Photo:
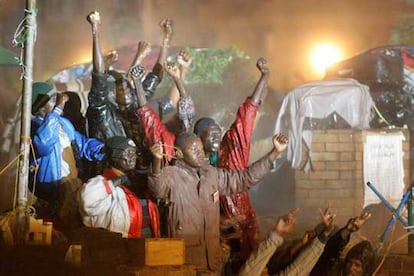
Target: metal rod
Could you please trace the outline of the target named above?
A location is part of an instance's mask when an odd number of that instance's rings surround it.
[[[381,237],[380,238],[380,243],[384,242],[390,231],[395,222],[395,218],[396,218],[407,228],[408,224],[406,220],[399,214],[401,210],[404,206],[410,197],[411,195],[411,189],[408,190],[404,195],[402,199],[396,209],[388,202],[374,186],[371,182],[367,182],[367,186],[372,190],[389,210],[391,210],[393,216],[392,217],[389,221]]]

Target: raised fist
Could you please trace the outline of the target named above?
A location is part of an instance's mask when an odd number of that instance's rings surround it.
[[[92,11],[87,17],[87,21],[92,25],[100,24],[101,22],[100,15],[98,11]]]
[[[258,69],[259,69],[262,74],[266,75],[270,72],[269,71],[267,64],[267,61],[263,58],[262,57],[258,59],[256,65]]]

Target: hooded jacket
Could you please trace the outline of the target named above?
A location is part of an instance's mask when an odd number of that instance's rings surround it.
[[[71,143],[74,154],[78,154],[80,156],[74,156],[75,160],[82,157],[90,161],[95,160],[103,160],[104,154],[102,151],[104,144],[99,140],[92,138],[88,138],[76,131],[72,123],[67,119],[61,116],[63,110],[59,107],[55,107],[53,111],[46,114],[45,119],[37,115],[32,121],[32,137],[34,145],[36,157],[36,162],[32,159],[31,166],[39,165],[35,176],[37,183],[54,183],[59,182],[62,178],[61,174],[63,157],[62,155],[63,149],[60,141],[59,132],[62,131],[66,133]],[[35,170],[31,170],[33,180]]]

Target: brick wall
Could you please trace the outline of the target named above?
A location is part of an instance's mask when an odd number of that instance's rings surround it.
[[[304,228],[308,228],[314,225],[318,218],[318,208],[323,207],[329,201],[332,207],[332,211],[337,214],[337,224],[341,225],[345,224],[349,217],[360,214],[363,206],[364,194],[363,165],[363,143],[366,132],[360,130],[345,129],[341,130],[321,130],[312,132],[312,160],[313,170],[306,172],[298,169],[295,173],[295,197],[296,205],[306,214],[300,218],[306,218],[302,222]],[[398,130],[382,130],[377,132],[382,133],[389,133],[393,131],[402,131],[406,138],[403,142],[404,158],[404,180],[407,188],[410,180],[409,161],[409,135],[408,130]],[[302,167],[304,166],[308,151],[304,145],[302,155]]]
[[[404,255],[388,255],[384,260],[382,264],[381,268],[378,272],[377,276],[414,276],[414,256]],[[383,256],[381,256],[380,259],[382,261]]]

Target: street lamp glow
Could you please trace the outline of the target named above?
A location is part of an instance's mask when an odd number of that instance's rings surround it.
[[[332,45],[324,44],[323,44],[316,46],[313,50],[311,56],[311,62],[314,69],[318,74],[323,75],[325,74],[325,69],[329,66],[340,60],[341,60],[342,55],[339,49],[336,47]]]

